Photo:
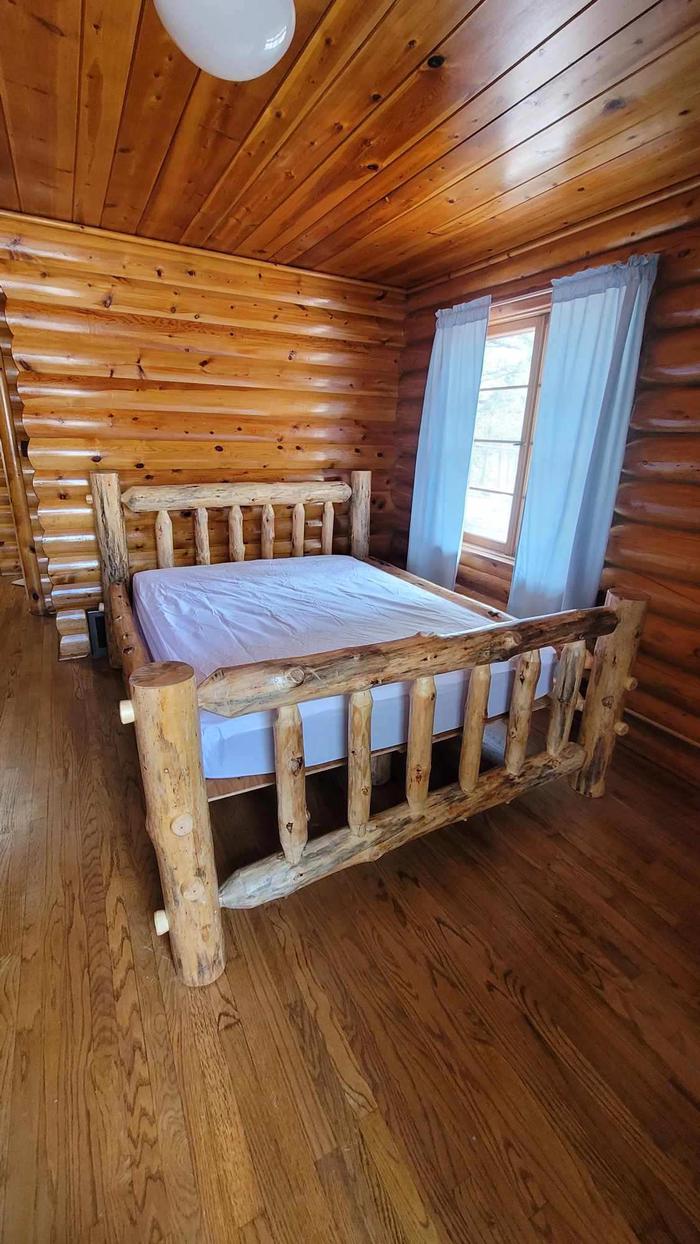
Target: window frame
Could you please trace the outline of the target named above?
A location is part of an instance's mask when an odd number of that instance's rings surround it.
[[[543,361],[549,322],[549,305],[528,314],[499,315],[499,307],[492,308],[487,331],[487,338],[508,336],[531,328],[535,331],[519,451],[513,493],[513,501],[506,541],[499,541],[464,530],[462,543],[467,548],[498,555],[510,561],[514,559],[526,498],[533,439],[540,393]],[[481,489],[488,493],[496,490]]]

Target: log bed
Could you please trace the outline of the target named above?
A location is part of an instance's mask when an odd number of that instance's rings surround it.
[[[120,707],[122,722],[135,724],[148,830],[157,854],[165,907],[154,914],[158,933],[169,932],[174,964],[184,985],[211,984],[225,968],[220,907],[245,908],[276,900],[346,867],[377,858],[416,837],[504,802],[550,779],[565,776],[581,795],[601,796],[617,735],[624,733],[623,708],[646,605],[608,592],[605,606],[519,620],[382,563],[371,563],[484,616],[484,627],[446,636],[420,634],[386,642],[218,669],[197,686],[193,666],[177,661],[153,661],[141,638],[132,609],[125,511],[153,515],[159,568],[175,565],[171,512],[191,510],[195,562],[209,564],[208,514],[211,509],[227,510],[230,561],[245,560],[243,508],[259,507],[262,558],[274,556],[275,506],[292,508],[291,556],[303,556],[306,506],[321,506],[321,553],[333,554],[334,505],[349,503],[350,554],[369,560],[370,472],[353,472],[349,482],[158,486],[121,489],[118,473],[93,473],[91,483],[111,663],[122,669],[129,695]],[[299,704],[339,694],[348,698],[348,757],[316,768],[348,765],[347,826],[309,841],[303,730]],[[215,867],[209,801],[271,783],[276,785],[280,851],[219,881]],[[200,708],[229,718],[270,709],[274,714],[275,773],[246,778],[206,781],[202,765]],[[410,684],[405,801],[376,815],[371,814],[372,784],[381,778],[381,755],[371,752],[372,689],[397,681]],[[437,675],[469,669],[457,781],[429,791]],[[482,771],[481,761],[492,665],[517,657],[502,765]],[[542,650],[554,645],[560,658],[548,703],[549,720],[544,749],[534,756],[527,752]],[[577,739],[571,741],[576,713],[581,713]]]

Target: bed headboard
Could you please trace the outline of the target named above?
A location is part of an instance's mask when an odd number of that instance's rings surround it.
[[[275,535],[275,506],[292,508],[291,556],[304,555],[306,505],[322,505],[321,550],[325,555],[332,552],[335,504],[350,501],[350,553],[363,560],[369,553],[371,471],[351,472],[351,484],[333,481],[216,484],[131,487],[122,493],[118,472],[94,472],[90,477],[105,604],[110,583],[130,581],[130,569],[124,512],[153,514],[158,568],[174,566],[174,547],[171,511],[191,511],[193,516],[192,539],[193,561],[197,564],[210,564],[210,551],[208,514],[211,509],[228,511],[228,543],[230,560],[239,562],[245,558],[243,511],[246,507],[261,507],[261,554],[263,558],[273,558]]]

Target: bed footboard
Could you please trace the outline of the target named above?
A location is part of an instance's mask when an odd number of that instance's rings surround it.
[[[178,974],[186,985],[206,985],[223,971],[224,955],[220,907],[246,908],[279,899],[344,868],[374,859],[426,833],[502,803],[552,778],[566,775],[579,793],[600,796],[617,736],[626,729],[622,714],[645,610],[644,602],[621,600],[609,592],[605,607],[488,625],[478,630],[445,637],[430,635],[326,653],[293,661],[277,660],[218,670],[196,688],[192,667],[179,663],[153,663],[133,670],[129,680],[131,698],[123,707],[123,720],[135,721],[149,828],[158,858],[166,909],[155,914],[158,932],[169,931]],[[274,712],[275,772],[280,852],[238,870],[218,887],[205,780],[202,772],[199,708],[232,717],[265,710]],[[348,795],[346,827],[309,841],[303,730],[299,704],[335,694],[348,696]],[[404,801],[376,815],[370,814],[373,773],[371,750],[372,688],[392,681],[411,684]],[[430,790],[436,675],[470,669],[457,781],[440,789]],[[502,765],[481,771],[484,728],[487,720],[491,665],[517,656]],[[544,748],[531,755],[531,728],[542,649],[553,645],[560,651]],[[112,600],[116,634],[132,649],[128,601],[115,588]],[[570,739],[576,712],[583,710],[578,740]],[[587,666],[590,670],[585,702],[581,692]],[[138,647],[127,656],[138,663]],[[596,640],[592,658],[586,642]]]
[[[276,767],[281,853],[236,871],[220,888],[220,902],[227,907],[249,907],[278,899],[343,868],[375,858],[427,832],[513,799],[518,794],[556,776],[568,776],[578,791],[590,795],[601,795],[616,736],[625,730],[621,712],[645,609],[643,602],[622,601],[610,593],[605,607],[501,624],[451,637],[425,636],[307,658],[302,662],[276,661],[218,671],[199,686],[199,706],[231,717],[267,708],[276,712]],[[298,706],[303,701],[336,694],[348,694],[348,815],[346,828],[307,842],[303,736]],[[411,682],[405,802],[374,817],[370,816],[372,687],[391,681]],[[465,711],[458,782],[438,790],[430,791],[436,675],[463,668],[472,669]],[[480,769],[491,664],[518,655],[502,766],[482,773]],[[542,647],[558,645],[561,659],[550,701],[550,716],[544,751],[527,755]],[[586,640],[597,639],[586,702],[581,699],[581,685],[587,663]],[[584,709],[579,741],[570,741],[575,712]]]

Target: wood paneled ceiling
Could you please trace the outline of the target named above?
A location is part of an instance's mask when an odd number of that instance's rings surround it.
[[[246,84],[224,83],[196,70],[165,34],[150,0],[0,0],[0,207],[211,249],[410,287],[668,192],[688,188],[700,178],[700,0],[338,0],[297,0],[297,36],[286,58],[265,77]]]

